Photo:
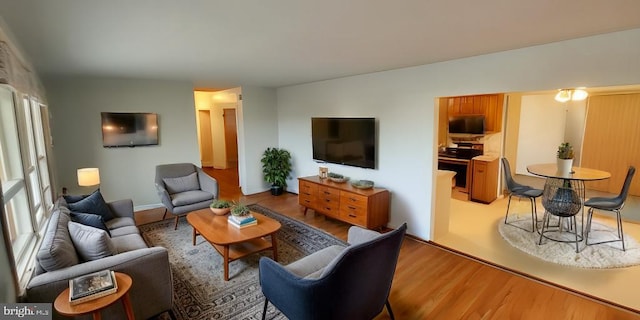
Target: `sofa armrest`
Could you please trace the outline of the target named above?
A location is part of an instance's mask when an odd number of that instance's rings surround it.
[[[219,186],[217,180],[213,178],[204,172],[201,168],[197,167],[196,168],[198,173],[198,177],[200,185],[201,190],[211,193],[214,197],[214,199],[218,199],[219,195]]]
[[[374,239],[380,236],[381,234],[375,231],[374,231],[356,226],[351,226],[348,232],[348,243],[351,245],[355,245],[369,241]]]
[[[133,218],[134,212],[133,203],[131,199],[121,199],[123,200],[118,200],[107,203],[108,206],[113,214],[117,217],[128,217]]]
[[[155,186],[159,197],[162,203],[168,210],[172,212],[173,210],[173,203],[171,202],[171,198],[168,192],[165,188],[163,183],[156,183]]]
[[[32,278],[27,286],[26,293],[26,302],[32,302],[53,303],[57,296],[69,286],[69,280],[82,275],[107,269],[128,274],[132,279],[132,286],[129,293],[136,318],[146,319],[168,310],[172,307],[173,284],[168,255],[168,251],[162,247],[153,247],[121,253],[116,255],[37,275]],[[110,307],[106,313],[116,312],[121,313],[119,304],[114,308]]]

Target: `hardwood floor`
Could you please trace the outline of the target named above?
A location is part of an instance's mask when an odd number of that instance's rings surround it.
[[[407,237],[403,243],[389,299],[397,319],[640,319],[639,314],[615,307],[563,289],[539,282],[452,252],[435,245]],[[217,170],[205,168],[206,172],[218,180],[220,184],[221,198],[239,201],[246,204],[256,203],[330,233],[339,238],[346,240],[349,224],[327,218],[310,210],[305,216],[297,201],[297,195],[289,193],[275,197],[266,192],[247,196],[242,195],[238,183],[236,170]],[[162,218],[163,209],[136,212],[136,220],[139,224]],[[389,319],[388,313],[384,310],[375,319]]]

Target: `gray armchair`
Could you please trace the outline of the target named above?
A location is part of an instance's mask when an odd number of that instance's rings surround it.
[[[175,225],[174,229],[177,229],[179,217],[195,210],[207,208],[213,200],[218,198],[219,192],[219,186],[216,180],[205,173],[201,168],[189,163],[179,163],[175,164],[156,165],[155,184],[160,199],[165,207],[164,219],[168,210],[175,216]]]
[[[265,319],[269,301],[289,319],[371,319],[378,315],[386,305],[390,318],[395,319],[388,299],[401,245],[406,229],[405,223],[399,229],[383,234],[353,226],[350,228],[348,238],[349,246],[332,246],[319,251],[286,266],[282,266],[267,257],[262,257],[259,263],[260,282],[265,299],[262,319]]]

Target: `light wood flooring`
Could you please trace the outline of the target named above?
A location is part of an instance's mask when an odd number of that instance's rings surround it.
[[[640,314],[624,309],[539,281],[523,276],[442,248],[434,244],[407,237],[403,243],[390,295],[390,301],[397,319],[640,319]],[[220,182],[221,198],[239,201],[246,204],[256,203],[330,233],[339,238],[346,240],[349,224],[327,218],[310,210],[305,216],[297,201],[297,195],[288,193],[275,197],[266,192],[247,196],[241,195],[236,170],[206,170]],[[141,224],[161,219],[164,209],[154,209],[136,212],[136,222]],[[384,309],[376,319],[390,319],[387,313]]]

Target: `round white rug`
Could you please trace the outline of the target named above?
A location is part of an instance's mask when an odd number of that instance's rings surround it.
[[[575,253],[575,243],[567,243],[554,241],[544,238],[541,245],[539,245],[540,233],[527,231],[500,221],[498,229],[503,238],[514,247],[538,258],[551,262],[569,266],[585,268],[616,268],[640,265],[640,247],[637,241],[625,233],[625,243],[626,251],[622,252],[621,241],[595,245],[586,246],[583,240],[579,245],[579,252]],[[617,230],[594,219],[589,236],[589,242],[617,239]],[[531,230],[531,216],[510,216],[510,223],[526,229]],[[550,235],[555,238],[555,235]]]

